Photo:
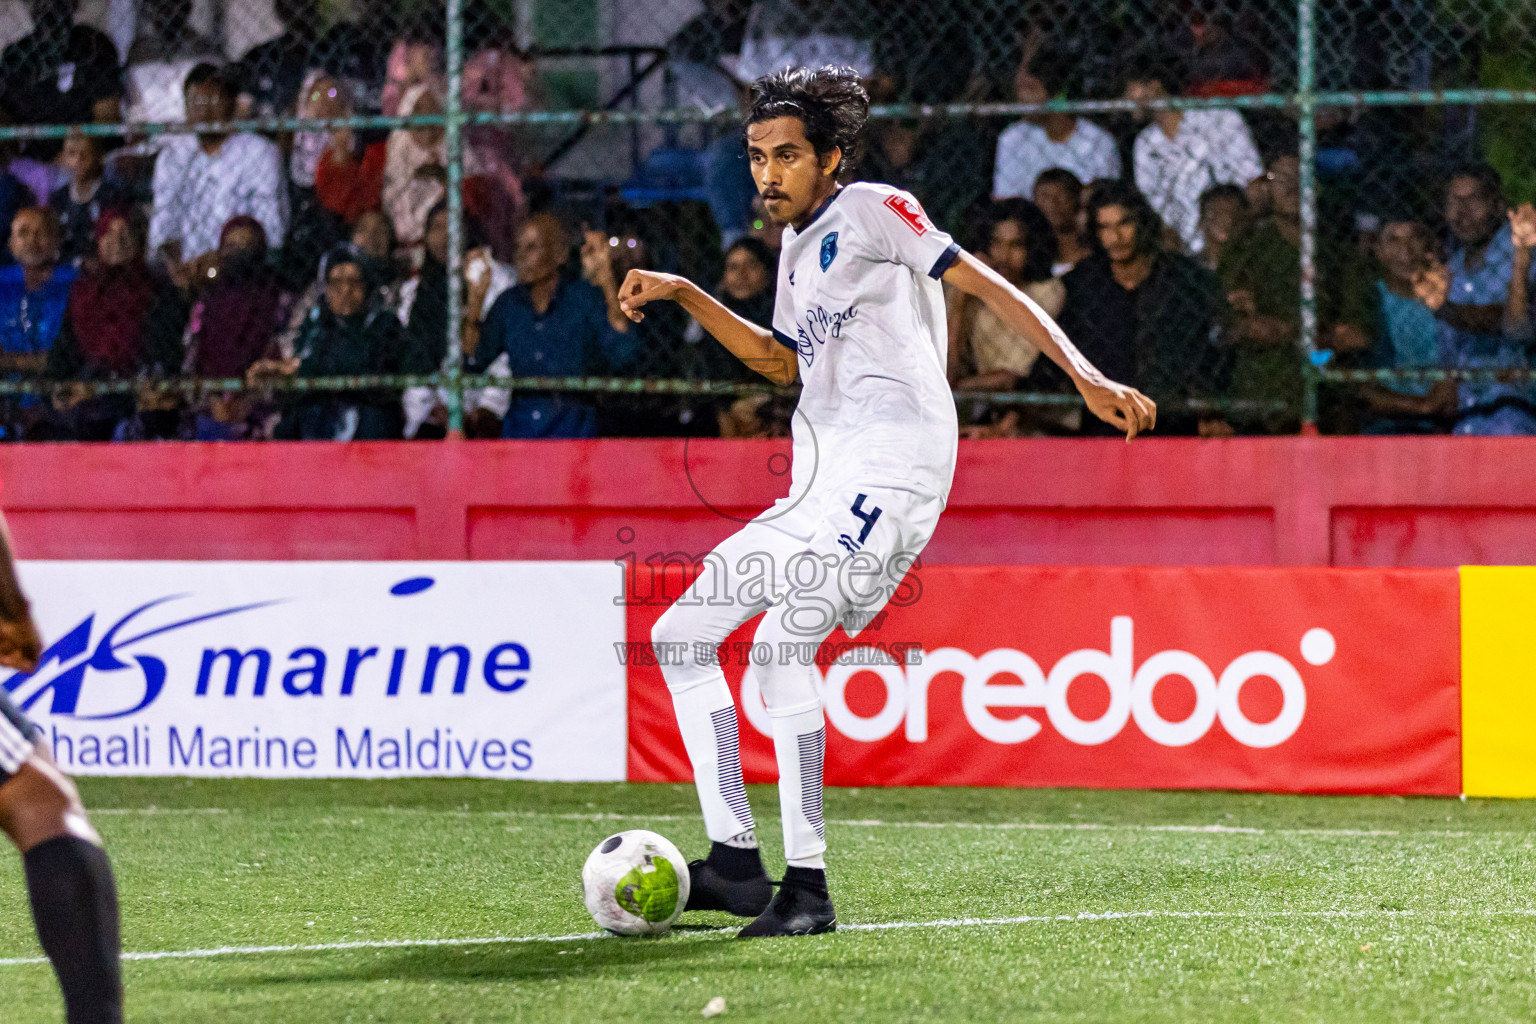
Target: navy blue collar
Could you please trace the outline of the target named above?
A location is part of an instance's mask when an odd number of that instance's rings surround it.
[[[801,228],[797,229],[797,234],[802,233],[810,227],[844,191],[844,187],[839,184],[834,190],[822,203],[810,217]]]

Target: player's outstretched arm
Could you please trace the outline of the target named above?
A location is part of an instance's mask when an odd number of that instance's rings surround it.
[[[631,269],[620,287],[620,309],[631,321],[640,322],[644,317],[641,308],[651,301],[668,300],[677,302],[709,333],[750,368],[779,385],[788,385],[796,379],[798,372],[797,354],[776,341],[772,332],[738,316],[692,282],[678,275]]]
[[[41,653],[41,641],[30,614],[30,610],[16,577],[11,551],[9,535],[3,519],[0,517],[0,665],[29,672],[34,668]]]
[[[1070,376],[1091,411],[1100,419],[1124,431],[1128,441],[1141,432],[1155,428],[1157,407],[1153,401],[1135,389],[1108,379],[1084,357],[1050,316],[1027,296],[969,253],[964,251],[943,276],[944,281],[982,301],[1014,331],[1028,340]]]

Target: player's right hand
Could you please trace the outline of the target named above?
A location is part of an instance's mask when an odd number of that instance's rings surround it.
[[[20,617],[0,619],[0,665],[25,672],[30,672],[35,669],[42,650],[41,638],[28,612],[23,611]]]
[[[689,283],[687,279],[677,275],[645,270],[633,269],[628,272],[619,290],[620,306],[622,312],[633,322],[642,322],[645,316],[639,309],[651,301],[674,299],[680,290]]]

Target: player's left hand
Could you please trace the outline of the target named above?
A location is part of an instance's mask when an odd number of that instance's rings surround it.
[[[1101,420],[1125,432],[1128,442],[1139,433],[1153,429],[1156,423],[1156,404],[1136,389],[1105,379],[1085,381],[1079,384],[1079,389],[1090,411]]]
[[[23,610],[19,618],[0,618],[0,665],[28,673],[35,669],[42,650],[41,638],[28,612]]]

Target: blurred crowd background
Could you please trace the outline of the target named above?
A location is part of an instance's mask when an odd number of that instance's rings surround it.
[[[1529,98],[1456,91],[1536,89],[1534,0],[816,0],[463,0],[461,52],[448,54],[448,8],[433,0],[0,0],[0,222],[10,227],[0,270],[0,434],[6,440],[442,438],[461,419],[470,437],[777,436],[787,432],[795,395],[767,388],[675,307],[630,324],[616,309],[616,285],[633,266],[680,272],[706,285],[740,315],[769,324],[780,235],[755,198],[737,121],[753,78],[787,64],[848,64],[859,70],[876,105],[857,176],[911,190],[935,221],[1049,310],[1094,362],[1160,401],[1160,433],[1216,437],[1297,432],[1307,418],[1326,433],[1536,434],[1536,395],[1529,370],[1536,141]],[[982,306],[949,295],[950,377],[968,437],[1100,434],[1058,371]],[[1298,115],[1302,14],[1315,23],[1310,123]],[[1311,237],[1315,322],[1303,317],[1303,236]],[[325,391],[291,386],[313,378],[360,378]],[[1086,107],[1022,113],[1017,107],[1080,100]],[[459,142],[444,128],[457,98]],[[456,289],[463,321],[448,323]]]

